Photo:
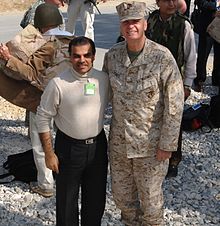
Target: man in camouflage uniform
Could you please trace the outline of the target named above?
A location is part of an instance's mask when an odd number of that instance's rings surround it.
[[[177,12],[178,0],[168,1],[170,0],[155,0],[160,10],[156,10],[149,15],[147,22],[148,22],[148,26],[146,34],[148,38],[168,48],[171,52],[176,60],[178,66],[182,74],[184,87],[185,99],[186,100],[190,94],[193,81],[196,76],[196,51],[194,33],[190,22],[187,17],[184,16]],[[178,165],[182,158],[182,129],[179,135],[178,146],[177,151],[172,153],[169,163],[169,167],[167,177],[173,177],[177,176],[178,170]]]
[[[112,105],[113,111],[109,142],[113,197],[117,206],[121,211],[122,221],[128,226],[134,226],[163,225],[163,199],[162,184],[168,169],[168,161],[173,151],[176,151],[177,142],[184,102],[184,96],[181,76],[177,66],[175,60],[169,51],[164,47],[147,39],[144,32],[147,28],[147,23],[144,17],[146,6],[144,2],[124,2],[116,7],[120,19],[121,31],[126,40],[117,44],[108,51],[105,56],[103,70],[109,74],[110,82],[112,90]]]

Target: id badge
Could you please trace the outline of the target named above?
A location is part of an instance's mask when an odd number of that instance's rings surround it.
[[[85,95],[95,95],[95,84],[93,83],[88,83],[84,85],[84,91]]]

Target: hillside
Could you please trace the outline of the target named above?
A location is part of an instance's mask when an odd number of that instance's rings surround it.
[[[12,11],[22,11],[28,8],[34,1],[35,0],[12,0],[10,1],[1,1],[0,8],[0,13]]]

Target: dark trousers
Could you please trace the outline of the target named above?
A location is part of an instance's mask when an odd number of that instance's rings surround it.
[[[212,85],[220,86],[220,44],[218,43],[212,38],[207,34],[209,33],[204,32],[199,35],[198,51],[197,64],[197,76],[195,80],[194,81],[196,86],[199,82],[205,82],[207,73],[206,68],[208,57],[213,46],[214,54],[213,68],[212,75]]]
[[[178,144],[177,151],[173,152],[172,153],[171,158],[169,160],[169,166],[178,166],[180,162],[182,159],[182,130],[180,127],[180,131],[178,140]]]
[[[57,226],[79,226],[79,210],[78,206],[79,190],[81,186],[81,226],[101,226],[101,220],[105,209],[106,193],[107,171],[108,164],[107,149],[107,142],[104,130],[97,136],[95,142],[91,144],[86,144],[78,140],[73,139],[58,130],[55,142],[55,151],[59,160],[59,174],[56,175],[56,212]]]
[[[187,7],[186,12],[183,14],[188,17],[189,17],[190,13],[190,8],[191,0],[185,0]]]

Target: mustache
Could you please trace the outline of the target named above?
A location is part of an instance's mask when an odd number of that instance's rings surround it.
[[[76,64],[81,65],[87,65],[87,63],[85,62],[79,62]]]

